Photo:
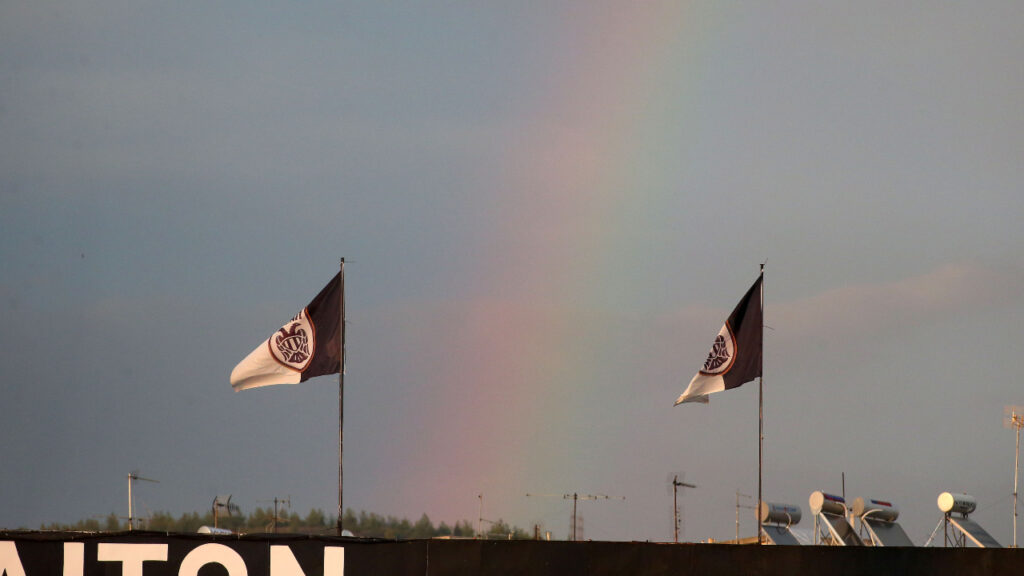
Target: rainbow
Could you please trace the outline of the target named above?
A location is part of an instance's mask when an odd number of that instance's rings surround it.
[[[445,482],[430,483],[418,476],[402,488],[422,496],[434,517],[476,518],[472,494],[502,484],[507,498],[519,497],[531,490],[567,490],[571,487],[531,485],[549,469],[564,467],[573,450],[571,436],[565,448],[550,448],[550,434],[563,435],[589,385],[600,378],[602,359],[593,357],[595,350],[604,350],[599,321],[630,292],[632,280],[616,266],[616,256],[627,257],[643,241],[643,224],[668,186],[650,179],[668,164],[678,163],[680,143],[665,135],[681,133],[677,123],[688,121],[688,85],[699,80],[700,53],[688,53],[683,46],[701,46],[700,36],[708,34],[690,23],[709,19],[683,3],[649,4],[613,3],[603,11],[566,11],[562,52],[553,55],[546,77],[528,80],[535,88],[527,114],[519,118],[504,170],[508,177],[496,183],[495,230],[480,249],[479,275],[470,288],[471,300],[453,304],[450,350],[430,402],[446,404],[458,420],[443,425],[434,448],[425,452],[423,460],[447,453]]]

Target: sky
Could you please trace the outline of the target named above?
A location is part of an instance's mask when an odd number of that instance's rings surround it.
[[[681,494],[684,541],[734,538],[738,494],[758,494],[758,383],[713,395],[709,405],[672,405],[704,360],[722,323],[765,265],[763,498],[801,506],[809,528],[808,496],[816,490],[893,501],[912,540],[922,545],[941,517],[935,501],[942,491],[968,492],[980,503],[973,517],[1003,544],[1011,543],[1014,433],[1002,425],[1004,405],[1024,405],[1024,226],[1023,4],[1016,2],[417,2],[53,2],[0,3],[0,457],[0,527],[17,528],[126,513],[129,472],[160,481],[135,485],[137,515],[205,511],[217,494],[231,494],[244,513],[289,496],[294,512],[337,511],[338,378],[233,393],[228,378],[233,367],[317,294],[345,258],[348,368],[344,396],[344,507],[438,522],[497,520],[568,536],[573,493],[611,497],[577,504],[587,540],[672,540],[672,475],[698,486]],[[754,535],[754,513],[740,508],[740,536]]]

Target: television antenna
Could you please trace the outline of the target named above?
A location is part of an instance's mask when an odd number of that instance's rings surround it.
[[[278,509],[279,504],[291,508],[290,495],[285,498],[275,497],[271,500],[263,500],[258,502],[265,503],[273,502],[274,506],[274,513],[271,524],[273,533],[277,533],[277,529],[278,523],[283,519],[279,516]]]
[[[755,509],[756,507],[752,505],[740,503],[740,498],[745,498],[750,499],[754,496],[741,493],[738,489],[736,492],[736,502],[735,507],[736,515],[735,519],[736,531],[735,542],[739,545],[740,517],[740,509]]]
[[[239,507],[231,501],[232,495],[228,494],[228,495],[216,495],[212,504],[212,510],[214,518],[214,528],[218,528],[219,513],[219,509],[223,508],[226,512],[228,517],[232,517],[233,513],[239,512]]]
[[[573,500],[573,505],[571,531],[571,540],[576,542],[578,525],[577,518],[577,505],[579,500],[625,500],[625,497],[610,496],[605,494],[582,494],[576,493],[559,495],[553,494],[535,494],[527,493],[526,497],[560,497],[567,500],[569,499]]]
[[[480,502],[479,505],[479,509],[477,531],[477,537],[479,538],[485,536],[482,529],[484,522],[492,526],[497,523],[491,520],[483,518],[483,494],[481,491],[477,496]]]
[[[1014,471],[1013,512],[1013,548],[1017,548],[1018,493],[1019,459],[1021,431],[1024,426],[1024,406],[1019,406],[1007,405],[1004,409],[1005,416],[1003,421],[1004,427],[1011,428],[1016,430],[1016,445]]]
[[[134,470],[128,474],[128,502],[129,508],[128,513],[129,531],[134,530],[134,515],[133,517],[134,508],[133,491],[132,489],[134,481],[139,480],[155,483],[159,483],[158,480],[147,478],[140,476],[138,470]]]
[[[679,511],[678,496],[680,489],[693,488],[697,488],[697,486],[680,479],[685,477],[685,473],[670,473],[667,479],[667,486],[671,487],[673,498],[673,524],[674,542],[678,543],[681,530],[682,518]]]

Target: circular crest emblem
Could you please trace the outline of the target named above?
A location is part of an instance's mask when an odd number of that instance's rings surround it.
[[[303,310],[274,334],[268,341],[268,346],[272,355],[278,362],[287,367],[300,372],[304,371],[308,366],[315,352],[315,329],[308,315],[307,309]]]
[[[728,324],[729,323],[725,323],[716,338],[707,358],[701,373],[708,375],[718,375],[726,373],[731,367],[735,359],[735,350],[736,346],[735,339]]]

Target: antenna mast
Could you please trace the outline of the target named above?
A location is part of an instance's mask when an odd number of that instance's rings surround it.
[[[134,479],[156,483],[160,481],[139,476],[138,469],[129,473],[128,478],[128,501],[129,509],[128,513],[129,531],[134,530],[133,501],[132,487]]]
[[[678,475],[674,475],[672,482],[673,492],[673,515],[674,537],[674,542],[679,543],[680,521],[678,502],[678,488],[696,488],[697,486],[693,484],[680,481]]]
[[[279,514],[279,505],[291,507],[290,496],[284,497],[275,496],[272,500],[260,500],[259,503],[268,503],[273,502],[274,506],[274,514],[270,525],[272,529],[272,533],[277,533],[278,529],[278,524],[282,519]]]
[[[753,496],[742,493],[738,490],[736,492],[736,518],[735,516],[736,531],[735,542],[739,545],[740,519],[740,508],[754,508],[754,506],[748,505],[740,505],[740,498],[751,498]],[[757,513],[760,519],[760,512]]]
[[[483,518],[483,494],[482,492],[478,494],[478,499],[480,500],[477,530],[477,537],[480,538],[485,536],[482,529],[484,523],[486,523],[493,526],[496,522]]]
[[[573,499],[571,535],[571,541],[577,541],[577,503],[581,500],[607,500],[611,499],[618,500],[625,500],[625,496],[619,497],[615,497],[603,494],[583,494],[573,493],[560,495],[562,499]],[[526,497],[558,497],[558,495],[550,494],[535,494],[527,493]]]

